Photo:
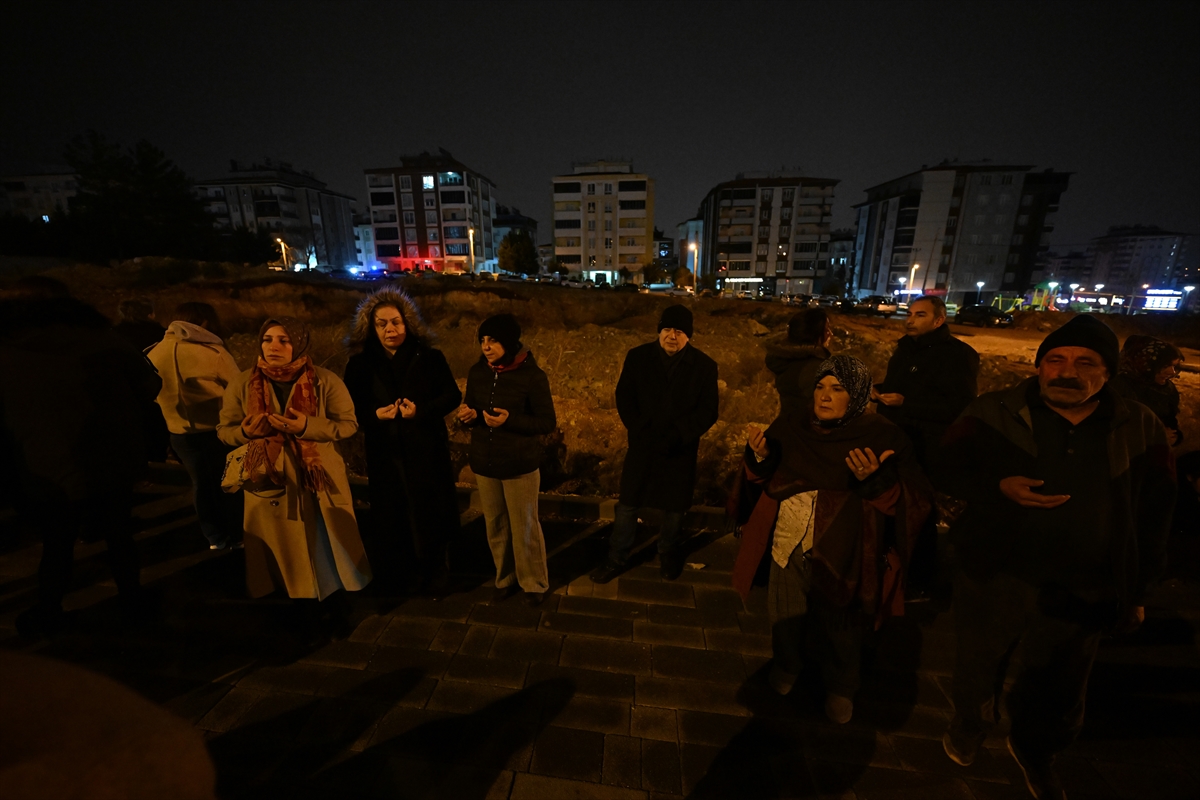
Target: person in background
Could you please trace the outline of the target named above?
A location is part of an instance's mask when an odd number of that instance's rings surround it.
[[[521,588],[530,607],[540,605],[550,587],[544,538],[538,515],[538,496],[543,449],[537,437],[554,432],[557,422],[548,380],[529,350],[521,342],[521,327],[511,314],[500,314],[485,319],[477,331],[482,356],[469,370],[464,401],[456,413],[460,423],[471,428],[469,464],[476,477],[490,547],[496,569],[494,602],[501,602]]]
[[[105,540],[107,561],[116,585],[122,616],[129,622],[141,622],[155,611],[156,598],[141,587],[137,548],[132,538],[134,486],[146,473],[144,409],[153,402],[162,384],[144,357],[113,330],[108,320],[92,307],[68,295],[64,286],[48,280],[20,282],[0,298],[0,421],[18,513],[41,534],[43,547],[38,574],[37,604],[16,616],[17,631],[28,638],[52,635],[64,627],[63,599],[71,585],[75,539]]]
[[[693,315],[683,304],[666,307],[659,318],[657,339],[628,351],[615,392],[618,412],[628,434],[628,447],[624,463],[608,556],[590,575],[592,582],[604,584],[628,569],[628,561],[635,538],[639,510],[646,507],[662,510],[663,517],[657,544],[662,578],[675,581],[683,570],[682,521],[693,501],[700,438],[711,428],[718,418],[718,367],[714,360],[690,344],[693,333]]]
[[[935,296],[921,296],[909,301],[905,325],[906,335],[900,339],[888,364],[884,382],[871,391],[871,399],[878,404],[878,412],[899,426],[913,443],[917,460],[939,490],[940,440],[949,426],[976,396],[980,357],[973,348],[951,335],[944,300]],[[935,513],[928,518],[914,549],[909,576],[912,599],[928,599],[937,574],[937,521]]]
[[[165,332],[163,326],[154,319],[154,309],[151,302],[141,298],[121,300],[118,305],[118,321],[113,330],[139,351],[144,352],[161,341]],[[159,462],[166,460],[169,439],[169,429],[158,405],[151,402],[144,410],[142,417],[146,429],[144,436],[147,460]]]
[[[371,580],[371,569],[359,534],[345,464],[333,443],[351,437],[357,429],[352,401],[340,377],[314,364],[306,352],[310,342],[307,327],[296,318],[268,318],[259,329],[260,355],[254,367],[241,373],[226,387],[217,434],[227,446],[247,446],[242,462],[245,496],[244,524],[247,585],[251,597],[261,597],[281,588],[294,600],[332,601],[329,606],[302,603],[316,621],[320,616],[331,620],[337,633],[344,632],[348,603],[344,592],[362,590]]]
[[[818,647],[808,655],[820,664],[827,694],[825,709],[829,720],[844,725],[853,715],[853,698],[859,687],[863,629],[872,620],[877,628],[887,616],[904,614],[904,572],[917,533],[931,509],[931,490],[913,455],[911,444],[897,426],[877,414],[865,414],[871,386],[871,371],[857,358],[840,355],[825,360],[816,371],[812,402],[797,414],[783,414],[764,432],[751,428],[743,462],[749,478],[765,486],[742,532],[732,585],[747,600],[762,558],[771,558],[768,597],[774,659],[768,681],[779,694],[789,694],[802,669],[806,631]]]
[[[966,501],[966,509],[950,528],[959,563],[953,595],[957,654],[951,690],[955,713],[942,744],[950,760],[970,766],[986,734],[985,716],[998,720],[1001,689],[1011,653],[1020,645],[1021,665],[1007,705],[1012,724],[1007,747],[1024,774],[1030,792],[1037,798],[1064,798],[1054,758],[1075,740],[1083,726],[1088,679],[1103,634],[1132,632],[1142,623],[1147,585],[1161,573],[1176,488],[1173,461],[1164,427],[1144,405],[1125,400],[1106,384],[1119,365],[1116,335],[1093,315],[1078,315],[1043,340],[1036,354],[1037,376],[976,399],[947,432],[945,443],[948,492]]]
[[[829,348],[833,335],[827,312],[821,308],[806,308],[797,312],[789,321],[786,338],[782,341],[766,343],[766,366],[775,376],[776,387],[780,400],[781,413],[801,413],[804,407],[811,404],[816,371],[823,361],[831,355]]]
[[[179,306],[162,340],[148,350],[147,357],[164,383],[156,399],[170,434],[170,446],[183,464],[192,482],[195,508],[201,531],[214,551],[241,545],[243,508],[241,495],[222,492],[221,482],[229,447],[219,440],[217,430],[225,389],[241,372],[224,344],[219,317],[211,305],[199,302],[185,302]]]
[[[372,558],[378,583],[381,578],[404,581],[404,587],[409,593],[425,588],[435,596],[442,596],[448,588],[447,545],[450,537],[460,529],[457,499],[445,417],[459,406],[463,397],[443,354],[433,346],[433,336],[414,303],[404,292],[388,287],[371,294],[359,305],[348,344],[356,351],[347,364],[345,378],[365,440],[373,538]]]
[[[1124,398],[1137,401],[1148,407],[1172,434],[1174,446],[1184,441],[1178,418],[1180,403],[1179,393],[1173,381],[1179,373],[1184,359],[1181,350],[1169,342],[1148,335],[1131,335],[1127,339],[1121,352],[1117,375],[1109,381],[1109,386]]]

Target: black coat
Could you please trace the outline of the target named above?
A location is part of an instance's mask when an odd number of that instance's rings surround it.
[[[975,350],[952,336],[946,324],[917,338],[906,336],[900,340],[888,364],[886,376],[879,390],[883,393],[899,393],[905,397],[901,406],[886,406],[880,402],[878,409],[881,414],[901,427],[913,442],[919,462],[929,471],[938,457],[940,441],[948,427],[976,397],[979,366],[979,356]]]
[[[780,399],[781,413],[799,413],[812,404],[816,373],[821,363],[830,356],[829,351],[820,345],[800,345],[785,341],[767,343],[765,365],[775,376],[776,387]]]
[[[683,512],[692,506],[694,492],[699,441],[718,419],[718,366],[714,360],[690,345],[675,357],[682,360],[668,373],[659,343],[655,341],[634,348],[627,354],[616,390],[617,410],[628,432],[628,446],[620,486],[620,502],[625,505]]]
[[[461,403],[461,394],[443,354],[437,349],[414,343],[401,348],[391,359],[377,343],[369,343],[363,351],[351,357],[345,371],[345,383],[353,400],[360,429],[364,435],[372,505],[392,507],[391,498],[382,498],[381,493],[403,493],[419,540],[445,536],[458,528],[457,501],[445,417]],[[410,419],[379,420],[376,410],[399,399],[408,399],[416,405],[417,414]]]
[[[469,463],[475,474],[496,479],[513,478],[539,469],[543,455],[543,447],[538,437],[551,433],[557,428],[557,422],[548,380],[530,352],[524,351],[526,355],[518,366],[499,372],[494,371],[483,357],[470,368],[464,403],[478,413],[472,424]],[[504,425],[494,428],[486,425],[482,415],[484,409],[504,409],[510,413]]]

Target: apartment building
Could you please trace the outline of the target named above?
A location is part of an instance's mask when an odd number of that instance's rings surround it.
[[[700,276],[713,275],[718,288],[747,289],[758,295],[813,294],[829,275],[830,223],[837,179],[807,177],[796,172],[744,173],[711,189],[699,208],[702,242],[699,248]]]
[[[559,269],[579,277],[600,282],[616,283],[623,268],[634,274],[632,280],[640,282],[642,268],[654,261],[654,182],[648,175],[634,172],[632,163],[625,161],[599,161],[572,165],[572,173],[553,177],[555,253]]]
[[[251,232],[266,231],[271,237],[282,239],[292,253],[291,262],[316,267],[348,268],[359,264],[354,243],[352,197],[332,190],[309,171],[298,170],[286,162],[265,159],[260,162],[248,163],[231,161],[228,175],[197,182],[195,189],[213,218],[215,227],[221,232],[243,227]]]
[[[376,258],[390,271],[410,271],[416,269],[455,272],[474,272],[495,259],[494,224],[497,208],[494,182],[456,159],[445,149],[439,148],[438,152],[401,156],[399,166],[365,169]]]
[[[77,176],[71,168],[65,167],[49,168],[34,172],[5,176],[0,179],[0,214],[11,214],[23,216],[30,220],[48,222],[54,214],[67,212],[69,200],[77,193]]]
[[[983,302],[999,294],[1014,296],[1024,294],[1032,282],[1039,257],[1047,251],[1062,193],[1066,191],[1071,173],[1048,170],[1033,173],[1033,166],[996,164],[986,160],[978,162],[945,161],[867,189],[867,201],[856,206],[855,285],[858,294],[928,294],[944,296],[948,302]]]
[[[519,209],[498,205],[496,209],[496,215],[494,219],[493,240],[493,246],[497,252],[500,245],[507,233],[515,230],[524,231],[535,244],[538,239],[538,223],[536,219],[522,214]]]
[[[1086,272],[1091,289],[1096,284],[1103,284],[1106,290],[1122,294],[1134,294],[1143,289],[1163,289],[1178,288],[1195,279],[1200,258],[1200,240],[1195,236],[1164,230],[1156,226],[1111,226],[1105,235],[1094,238],[1088,250]]]

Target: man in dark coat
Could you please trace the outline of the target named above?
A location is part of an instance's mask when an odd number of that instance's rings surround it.
[[[1007,705],[1012,722],[1008,745],[1035,798],[1064,797],[1053,763],[1055,755],[1070,745],[1082,728],[1088,676],[1103,633],[1132,631],[1141,623],[1147,584],[1161,572],[1176,487],[1172,458],[1164,427],[1148,408],[1122,398],[1105,384],[1118,367],[1117,337],[1097,318],[1082,314],[1048,336],[1037,350],[1038,375],[1004,391],[989,393],[975,400],[947,433],[945,443],[948,489],[968,505],[951,529],[959,563],[954,602],[957,653],[952,692],[956,714],[942,742],[949,758],[962,765],[970,765],[985,735],[984,707],[995,720],[1009,655],[1020,645],[1022,667]]]
[[[766,366],[775,376],[776,387],[780,400],[780,413],[799,413],[812,404],[816,372],[821,363],[831,355],[828,348],[832,335],[827,312],[819,307],[798,311],[789,322],[786,338],[781,341],[771,341],[766,344]]]
[[[916,458],[937,489],[939,444],[947,428],[976,396],[980,357],[973,348],[952,336],[947,321],[945,305],[940,297],[918,297],[909,303],[905,337],[900,340],[888,364],[885,380],[872,394],[880,414],[898,425],[913,442]],[[928,599],[937,570],[937,546],[936,517],[936,513],[928,518],[913,550],[907,578],[912,600]]]
[[[634,539],[639,508],[651,507],[664,511],[658,543],[661,573],[668,580],[674,580],[682,572],[683,554],[679,545],[683,516],[692,504],[700,439],[718,419],[717,363],[689,344],[693,331],[692,312],[682,304],[666,307],[658,324],[658,340],[634,348],[627,354],[616,390],[617,410],[628,432],[628,449],[624,464],[608,559],[591,573],[592,581],[605,584],[625,570]]]
[[[146,473],[144,412],[160,391],[161,381],[145,358],[113,331],[108,321],[93,308],[75,298],[17,291],[16,295],[0,299],[0,419],[15,467],[18,509],[43,538],[37,605],[17,616],[17,631],[30,637],[51,634],[63,626],[62,600],[70,588],[75,540],[82,534],[86,540],[106,539],[108,563],[118,590],[122,611],[129,618],[140,618],[152,607],[140,585],[138,558],[132,535],[133,486]]]

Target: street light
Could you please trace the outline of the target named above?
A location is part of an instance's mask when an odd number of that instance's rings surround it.
[[[1095,285],[1095,291],[1100,292],[1098,291],[1102,290],[1105,284],[1101,283]]]
[[[1057,294],[1056,290],[1059,284],[1055,281],[1048,282],[1048,287],[1050,288],[1052,297],[1055,298],[1050,302],[1054,303],[1057,299]]]
[[[286,246],[281,238],[276,238],[276,242],[280,245],[281,251],[281,259],[284,270],[286,271],[288,266],[287,261],[286,250]]]
[[[468,226],[469,240],[471,272],[471,273],[475,275],[475,264],[474,241],[474,230],[473,226]]]
[[[909,293],[911,294],[913,290],[912,288],[915,284],[915,273],[920,267],[920,263],[914,263],[910,270],[910,273],[908,281],[909,289]]]

